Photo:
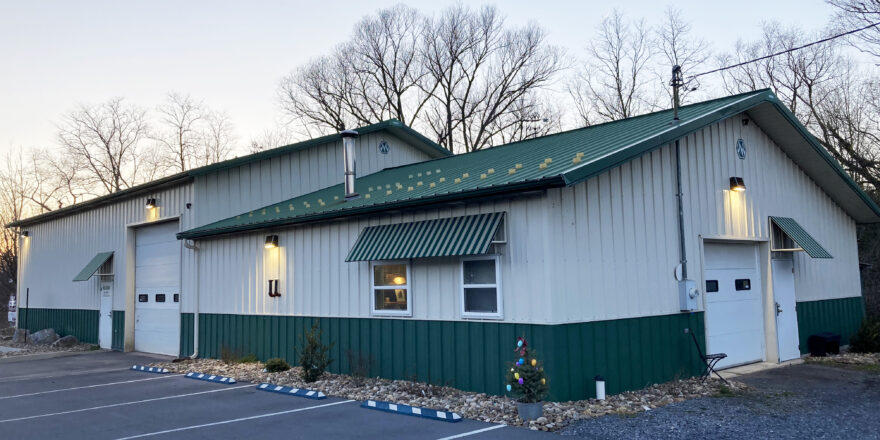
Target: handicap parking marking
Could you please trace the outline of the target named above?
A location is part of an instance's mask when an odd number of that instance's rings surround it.
[[[115,382],[75,387],[53,390],[21,394],[9,396],[0,396],[0,400],[34,396],[68,391],[87,389],[132,383],[155,380],[164,379],[181,376],[179,373],[174,375],[171,375],[124,381]]]
[[[203,428],[264,418],[300,412],[318,409],[348,403],[355,402],[353,399],[335,402],[277,412],[221,421],[196,425],[141,434],[125,437],[118,438],[117,440],[127,440],[160,435]]]
[[[19,421],[36,419],[41,418],[89,411],[138,404],[164,400],[214,393],[252,387],[252,385],[243,385],[240,386],[189,393],[148,399],[104,405],[86,408],[37,415],[0,420],[0,424]]]
[[[461,438],[479,434],[485,432],[491,431],[502,428],[508,426],[504,424],[500,424],[498,425],[490,426],[488,427],[471,431],[450,436],[443,437],[436,440],[449,440]]]

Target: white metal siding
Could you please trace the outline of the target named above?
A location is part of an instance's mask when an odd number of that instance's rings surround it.
[[[200,275],[201,311],[207,313],[264,314],[358,317],[370,317],[370,271],[368,262],[345,263],[345,257],[362,229],[370,226],[500,211],[508,212],[509,241],[501,255],[504,314],[504,321],[541,322],[550,320],[551,310],[543,275],[547,242],[543,239],[546,229],[547,208],[543,197],[533,196],[514,200],[480,203],[455,208],[435,209],[349,221],[304,226],[271,232],[280,236],[279,256],[268,258],[263,248],[266,232],[200,241]],[[461,303],[459,258],[412,259],[411,278],[412,319],[452,320],[460,318]],[[280,261],[281,298],[270,298],[266,293],[273,268],[265,268],[264,264],[275,265],[275,257]]]
[[[114,273],[114,310],[125,310],[126,262],[126,241],[127,225],[180,216],[181,227],[185,229],[193,227],[192,216],[185,206],[187,202],[191,202],[191,184],[183,185],[103,206],[23,228],[30,232],[30,237],[23,239],[20,257],[20,271],[19,286],[23,307],[25,289],[30,288],[30,307],[39,308],[100,309],[99,277],[95,276],[84,282],[72,282],[74,277],[96,253],[106,251],[114,251],[113,261]],[[148,196],[158,200],[158,211],[155,218],[149,217],[144,203]],[[193,273],[191,251],[183,254],[182,265],[184,273]],[[182,285],[182,301],[186,304],[191,283],[185,281]]]
[[[554,295],[554,322],[573,322],[676,313],[679,309],[673,270],[679,261],[674,156],[674,146],[668,145],[575,186],[549,191],[551,247],[560,259],[549,267],[550,292]],[[802,253],[795,254],[797,301],[860,296],[855,222],[810,179],[753,123],[743,127],[740,117],[733,117],[699,131],[681,140],[685,225],[690,278],[701,281],[699,237],[756,240],[768,240],[767,218],[771,215],[793,217],[833,255],[834,259],[813,259]],[[730,176],[744,177],[747,192],[730,194],[729,183]],[[736,158],[735,145],[737,138],[744,138],[748,151],[745,161]]]
[[[342,148],[341,141],[311,148],[281,156],[198,177],[195,181],[197,225],[203,225],[340,183],[343,177]],[[357,174],[361,176],[374,173],[383,169],[431,159],[428,155],[389,134],[380,132],[361,136],[357,141],[356,160]],[[381,154],[378,149],[380,140],[386,140],[391,148],[389,154]]]

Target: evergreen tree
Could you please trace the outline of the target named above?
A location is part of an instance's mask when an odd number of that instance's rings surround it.
[[[546,396],[548,392],[548,388],[543,366],[543,363],[539,361],[535,355],[534,351],[528,349],[527,343],[524,337],[519,337],[517,340],[517,345],[514,351],[517,355],[516,361],[512,362],[509,370],[507,374],[507,391],[511,393],[514,398],[523,403],[534,403],[543,400]]]

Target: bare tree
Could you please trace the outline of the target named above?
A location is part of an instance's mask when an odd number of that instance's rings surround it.
[[[143,170],[145,158],[141,157],[141,143],[147,132],[146,112],[138,107],[125,104],[121,98],[115,98],[95,106],[83,105],[65,115],[59,126],[58,139],[65,152],[77,161],[77,167],[83,170],[83,175],[87,183],[101,187],[104,193],[115,192],[131,186],[151,177],[150,169]]]
[[[356,26],[353,39],[339,47],[333,55],[320,58],[300,68],[282,80],[279,93],[283,110],[298,124],[321,127],[323,131],[335,131],[394,118],[419,129],[430,130],[441,144],[450,150],[469,151],[493,145],[509,124],[499,123],[515,114],[515,108],[524,102],[542,102],[524,98],[547,86],[562,66],[561,51],[547,44],[543,30],[534,25],[518,29],[506,29],[495,8],[484,8],[475,12],[463,6],[451,7],[436,18],[428,20],[409,7],[397,6],[364,19]]]
[[[158,107],[159,120],[157,126],[157,132],[152,136],[159,144],[168,168],[177,172],[181,172],[193,167],[196,157],[199,153],[199,147],[203,144],[202,133],[199,126],[204,119],[203,102],[194,100],[191,96],[172,92],[167,95],[166,102]]]
[[[236,139],[234,127],[228,114],[224,112],[211,112],[205,117],[202,132],[202,144],[200,156],[195,164],[197,166],[202,166],[218,162],[229,159],[232,154],[234,144]]]
[[[569,92],[576,104],[582,124],[589,125],[597,121],[608,121],[628,118],[660,108],[660,94],[656,88],[652,87],[655,76],[651,70],[653,58],[652,50],[655,46],[650,30],[643,20],[631,22],[626,19],[620,11],[615,10],[611,15],[603,20],[598,29],[598,35],[588,47],[588,60],[576,75],[574,83],[568,86]]]
[[[863,27],[880,22],[880,0],[825,0],[838,10],[834,21],[838,31],[846,31]],[[880,58],[880,25],[852,35],[849,39],[853,46],[860,50]]]
[[[265,130],[258,136],[251,139],[249,146],[249,153],[255,153],[275,148],[293,143],[296,138],[296,136],[288,126],[282,126],[275,129],[269,129]]]
[[[665,12],[664,22],[654,30],[656,36],[654,43],[657,51],[663,54],[663,63],[658,65],[656,72],[658,88],[666,92],[666,98],[671,108],[672,90],[668,85],[671,78],[671,68],[676,65],[680,66],[685,75],[698,73],[697,70],[707,62],[711,56],[708,41],[692,36],[692,25],[685,20],[681,11],[673,7],[669,7]],[[685,103],[692,94],[698,89],[696,84],[691,84],[681,89],[681,102]]]

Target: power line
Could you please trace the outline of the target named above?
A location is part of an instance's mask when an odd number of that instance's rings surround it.
[[[855,29],[819,40],[797,47],[792,48],[757,58],[732,65],[719,68],[697,74],[690,76],[690,81],[700,76],[723,71],[749,64],[799,50],[812,46],[823,43],[845,36],[866,30],[873,27],[880,25],[880,21],[861,28]]]

